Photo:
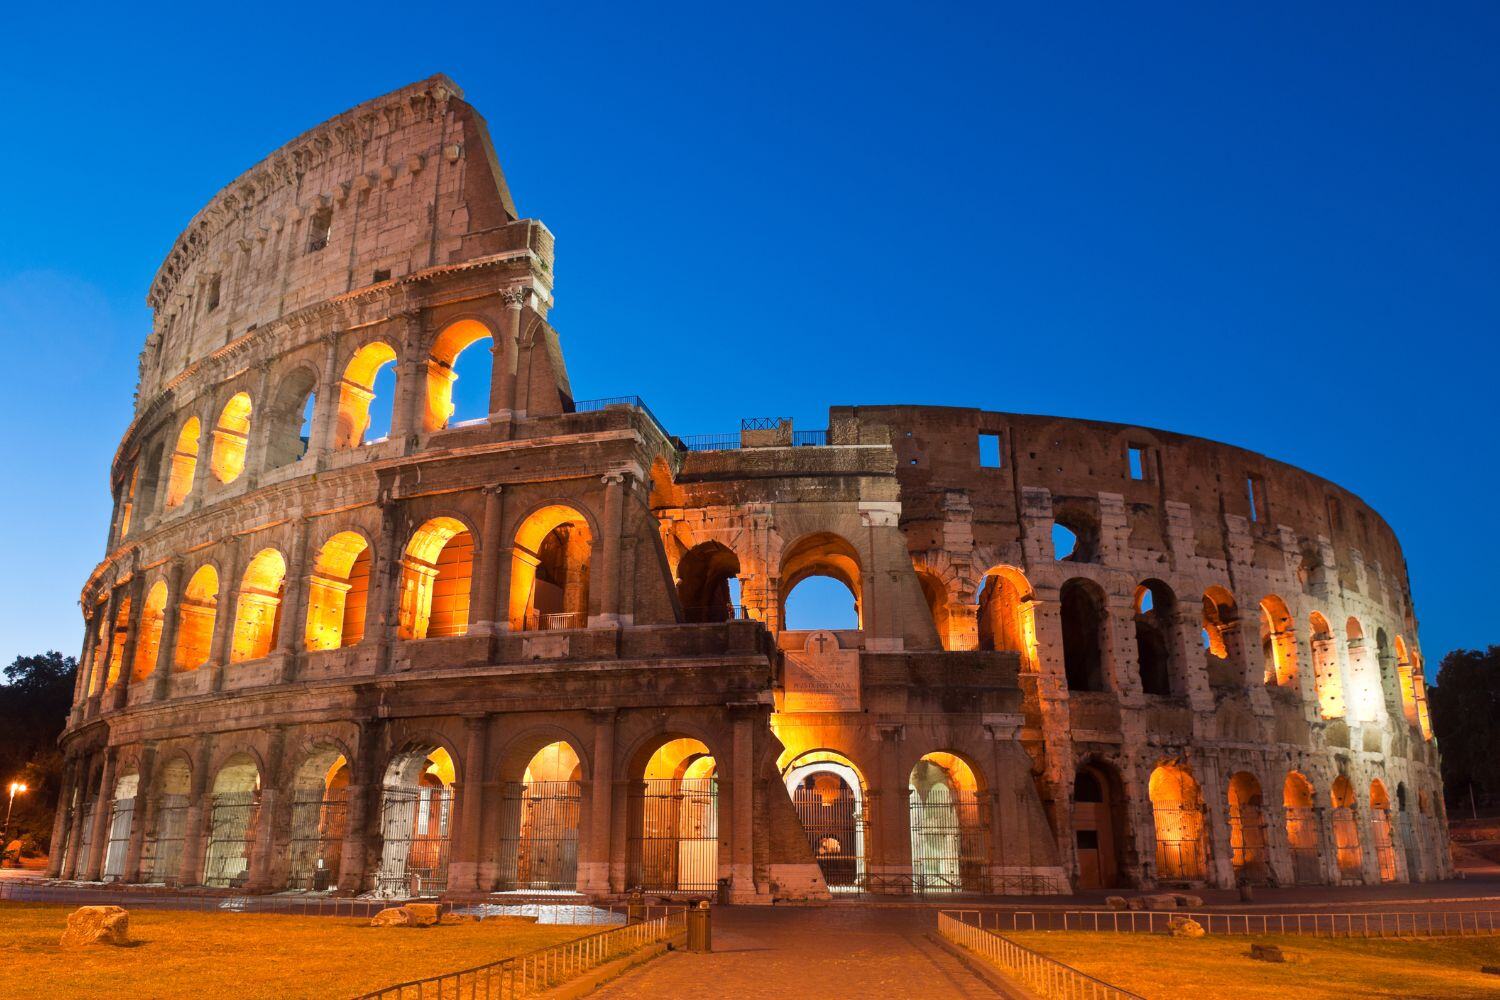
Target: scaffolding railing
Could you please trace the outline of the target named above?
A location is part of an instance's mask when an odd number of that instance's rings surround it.
[[[1063,963],[1020,945],[996,933],[968,921],[962,912],[939,911],[938,930],[944,938],[975,953],[1021,981],[1040,996],[1048,998],[1086,998],[1093,1000],[1145,1000],[1141,996],[1091,976]]]
[[[1392,938],[1500,935],[1500,910],[1478,910],[1346,912],[1226,912],[1191,910],[1169,911],[965,909],[944,911],[993,932],[1070,931],[1125,933],[1168,933],[1174,920],[1186,917],[1198,922],[1211,935],[1293,935],[1342,938]]]
[[[658,917],[599,932],[530,953],[447,974],[395,984],[354,998],[361,1000],[507,1000],[539,994],[599,966],[647,946],[674,938],[686,931],[686,908],[670,911]]]

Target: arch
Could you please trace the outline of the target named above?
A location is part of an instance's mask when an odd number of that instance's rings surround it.
[[[358,644],[364,637],[370,587],[372,549],[365,537],[354,531],[345,530],[333,534],[317,551],[308,581],[308,610],[304,635],[305,647],[309,650],[334,649]]]
[[[1347,775],[1339,774],[1331,786],[1330,795],[1338,870],[1343,880],[1359,880],[1362,875],[1362,854],[1357,823],[1354,816],[1355,800],[1354,788]]]
[[[258,764],[248,753],[232,754],[220,767],[215,775],[211,791],[209,830],[204,862],[203,885],[225,887],[242,884],[247,879],[253,835],[257,825],[262,777]]]
[[[232,396],[222,409],[212,435],[213,441],[210,459],[210,471],[220,483],[228,484],[236,480],[244,472],[252,409],[251,398],[248,393],[241,391]]]
[[[913,889],[918,893],[982,892],[988,872],[987,824],[982,804],[978,774],[970,762],[952,752],[934,751],[919,759],[909,774],[908,801],[911,838]]]
[[[788,764],[783,773],[783,779],[812,853],[828,888],[833,892],[857,891],[865,882],[867,837],[866,785],[862,774],[849,758],[831,749],[804,752]]]
[[[340,449],[357,448],[365,443],[365,435],[371,423],[371,408],[375,398],[375,381],[382,368],[397,361],[397,354],[389,344],[383,341],[372,341],[359,348],[347,364],[339,388],[339,400],[334,447]]]
[[[710,540],[697,544],[684,553],[677,565],[677,592],[687,622],[716,622],[730,620],[741,616],[737,613],[740,566],[738,558],[731,549],[719,542]]]
[[[517,780],[506,781],[503,794],[500,884],[506,890],[547,891],[576,891],[583,770],[579,753],[566,738],[548,743],[534,751]]]
[[[325,891],[337,886],[342,859],[343,844],[348,832],[348,800],[351,771],[348,760],[340,747],[319,743],[309,749],[293,773],[291,784],[290,828],[287,843],[287,888],[314,891]]]
[[[1174,695],[1174,678],[1177,674],[1173,637],[1176,608],[1175,594],[1167,584],[1157,579],[1148,579],[1137,586],[1134,596],[1134,624],[1138,667],[1143,692],[1148,695],[1169,696]]]
[[[1249,771],[1237,771],[1230,776],[1227,793],[1228,803],[1232,867],[1238,880],[1269,882],[1270,872],[1268,864],[1267,836],[1261,785],[1257,777]]]
[[[1010,566],[997,566],[987,571],[978,594],[977,632],[979,649],[1021,652],[1024,670],[1036,670],[1033,589],[1028,579],[1020,570]]]
[[[425,429],[431,431],[448,427],[455,412],[454,388],[459,378],[457,369],[460,357],[472,346],[484,340],[493,340],[492,332],[485,324],[473,319],[462,319],[447,326],[435,339],[427,367]],[[489,413],[489,395],[486,391],[484,417]],[[483,369],[487,377],[492,366],[486,364]],[[487,362],[492,358],[488,356],[483,359]]]
[[[281,553],[272,547],[258,552],[249,563],[242,578],[236,608],[230,659],[235,664],[267,656],[275,645],[280,625],[287,563]]]
[[[1054,556],[1057,560],[1079,563],[1098,563],[1100,552],[1100,533],[1097,519],[1084,510],[1065,507],[1054,510],[1054,522],[1052,534]]]
[[[173,669],[179,672],[191,672],[206,664],[210,655],[218,605],[219,582],[217,570],[212,564],[203,564],[191,577],[178,602],[178,618],[176,644],[174,652]]]
[[[167,508],[179,507],[190,494],[194,484],[201,436],[201,423],[196,415],[186,421],[180,430],[171,456],[166,501]]]
[[[139,775],[133,766],[119,776],[112,792],[106,850],[101,876],[105,882],[119,881],[125,875],[125,863],[130,841],[139,786]]]
[[[119,602],[112,628],[109,656],[104,683],[106,689],[114,688],[119,682],[123,665],[125,645],[128,637],[131,614],[131,598],[125,595]]]
[[[1402,713],[1410,725],[1419,725],[1420,719],[1418,708],[1418,684],[1406,643],[1403,636],[1398,634],[1395,638],[1394,647]]]
[[[1325,719],[1341,718],[1346,714],[1342,679],[1339,668],[1337,649],[1331,628],[1325,616],[1314,610],[1309,616],[1310,638],[1315,687],[1319,705],[1319,713]]]
[[[1385,696],[1380,680],[1378,663],[1372,666],[1370,660],[1371,652],[1367,644],[1363,626],[1357,617],[1349,616],[1345,623],[1348,675],[1351,690],[1352,706],[1356,711],[1359,720],[1367,722],[1379,719],[1384,708]]]
[[[706,894],[716,890],[718,874],[718,794],[717,761],[706,743],[692,737],[664,734],[642,747],[635,757],[638,772],[630,802],[627,884],[635,888],[667,894]]]
[[[518,525],[513,549],[509,609],[512,631],[548,628],[580,628],[586,626],[589,606],[589,576],[594,534],[586,517],[575,507],[553,502],[534,511]]]
[[[1383,882],[1395,881],[1397,877],[1396,849],[1391,818],[1391,805],[1389,795],[1383,782],[1378,778],[1372,780],[1369,787],[1371,836],[1376,858],[1378,878]]]
[[[1297,649],[1294,620],[1284,601],[1277,595],[1271,594],[1263,598],[1259,606],[1260,637],[1264,669],[1264,681],[1268,685],[1290,688],[1296,685],[1298,676]]]
[[[451,833],[456,811],[456,765],[450,752],[443,745],[417,740],[408,743],[405,749],[393,755],[387,766],[382,787],[381,814],[382,846],[380,863],[375,876],[375,892],[381,897],[398,898],[444,892],[447,886]]]
[[[1079,765],[1075,773],[1072,798],[1072,824],[1077,863],[1077,889],[1111,888],[1123,884],[1124,862],[1128,809],[1123,782],[1118,772],[1112,765],[1096,760],[1089,760]]]
[[[143,840],[141,872],[146,881],[164,883],[177,881],[180,877],[188,808],[192,787],[192,765],[186,754],[180,752],[166,757],[157,772],[153,803],[148,819],[147,835]]]
[[[783,628],[787,627],[787,603],[793,591],[804,581],[811,577],[828,577],[843,585],[849,592],[854,602],[855,628],[863,628],[863,613],[861,563],[857,550],[845,539],[831,532],[817,532],[803,536],[784,551],[780,564],[779,607]]]
[[[929,570],[917,568],[916,573],[920,587],[942,647],[946,652],[962,648],[953,634],[954,619],[950,613],[948,592],[943,580],[935,573]]]
[[[272,402],[264,417],[269,428],[265,438],[265,453],[264,468],[269,469],[281,468],[301,459],[310,446],[312,417],[316,410],[317,371],[308,364],[299,366],[281,379]]]
[[[1234,598],[1226,588],[1217,585],[1207,588],[1204,594],[1202,626],[1205,646],[1205,653],[1211,684],[1223,687],[1237,687],[1242,685],[1243,679],[1239,672],[1240,652],[1239,612]]]
[[[1105,691],[1103,652],[1107,645],[1105,636],[1106,623],[1104,594],[1095,583],[1082,578],[1072,578],[1063,584],[1059,592],[1060,613],[1063,645],[1064,667],[1068,688],[1073,691]]]
[[[1288,771],[1283,786],[1283,808],[1285,816],[1286,834],[1291,855],[1294,881],[1299,884],[1317,884],[1323,881],[1320,853],[1321,831],[1315,805],[1315,791],[1309,779],[1299,771]]]
[[[137,625],[137,639],[134,658],[131,668],[131,678],[133,682],[146,679],[156,668],[165,621],[165,611],[169,593],[166,582],[158,579],[148,590]]]
[[[1158,878],[1167,881],[1200,881],[1206,876],[1206,842],[1204,824],[1204,808],[1199,785],[1186,767],[1178,763],[1168,762],[1159,765],[1151,773],[1148,784],[1148,793],[1152,805],[1156,844],[1156,873]]]
[[[414,532],[404,551],[398,609],[398,634],[403,640],[465,635],[468,631],[474,551],[473,535],[464,523],[452,517],[440,516],[427,521]]]

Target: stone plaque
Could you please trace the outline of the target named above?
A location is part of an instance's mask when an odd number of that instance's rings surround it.
[[[785,689],[784,710],[790,712],[835,712],[860,710],[859,649],[843,649],[835,633],[825,630],[809,633],[803,650],[786,650]]]

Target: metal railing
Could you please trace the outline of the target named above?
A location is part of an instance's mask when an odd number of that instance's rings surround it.
[[[580,629],[587,627],[587,614],[581,612],[545,613],[529,612],[525,615],[524,625],[526,631]]]
[[[1122,989],[1020,945],[996,933],[966,921],[962,915],[940,910],[938,917],[938,931],[944,938],[973,952],[1014,976],[1038,994],[1047,998],[1087,998],[1096,1000],[1145,1000],[1139,995]]]
[[[1137,933],[1167,933],[1172,920],[1186,916],[1201,924],[1210,935],[1303,935],[1319,937],[1391,938],[1500,935],[1500,910],[1479,910],[1351,912],[1235,913],[1201,911],[1057,910],[989,910],[970,909],[948,911],[993,932],[1054,931]]]
[[[909,895],[916,896],[995,895],[1030,896],[1055,895],[1065,891],[1065,885],[1058,876],[1022,873],[1001,875],[974,873],[962,876],[958,875],[895,873],[861,873],[856,881],[855,890],[862,895]]]
[[[795,447],[816,446],[826,446],[828,433],[826,429],[813,430],[793,431],[790,444]]]
[[[749,606],[737,604],[724,604],[711,606],[687,607],[683,609],[685,623],[705,624],[729,621],[741,621],[760,620]]]
[[[117,904],[128,908],[230,913],[268,913],[301,916],[321,916],[355,918],[372,917],[382,909],[399,904],[390,900],[375,900],[328,896],[243,895],[212,891],[186,893],[169,889],[144,886],[82,886],[0,882],[0,900],[67,905],[90,905]],[[403,900],[399,902],[440,902],[434,898]],[[447,903],[438,903],[444,912],[453,907]]]
[[[727,434],[705,434],[676,437],[672,439],[680,450],[687,451],[712,451],[737,450],[742,447],[740,433],[729,433]]]
[[[646,946],[674,937],[686,931],[686,909],[677,909],[655,918],[595,933],[537,951],[460,971],[396,984],[359,996],[355,1000],[507,1000],[540,993],[591,969]]]
[[[639,409],[649,418],[663,436],[670,440],[671,436],[663,424],[646,403],[643,398],[636,395],[606,397],[579,401],[575,399],[572,410],[577,413],[593,412],[603,410],[613,406],[627,406]]]

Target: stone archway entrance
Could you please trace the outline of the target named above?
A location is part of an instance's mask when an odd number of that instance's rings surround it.
[[[1077,889],[1100,889],[1116,887],[1121,884],[1123,842],[1119,811],[1118,776],[1097,762],[1081,765],[1076,773],[1073,800],[1073,825],[1078,867]]]

